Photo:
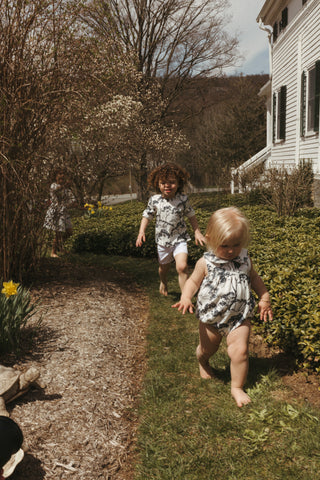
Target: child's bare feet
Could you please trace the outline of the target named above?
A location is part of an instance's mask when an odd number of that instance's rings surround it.
[[[198,346],[196,351],[196,355],[199,363],[199,369],[201,378],[206,379],[210,379],[214,378],[214,374],[213,370],[208,361],[208,360],[202,358],[200,353],[199,352],[199,346]]]
[[[246,394],[242,388],[231,387],[231,393],[236,402],[238,407],[241,407],[250,403],[251,401],[250,397]]]
[[[55,253],[51,253],[51,257],[54,258],[59,258],[59,256]]]
[[[199,362],[199,369],[201,378],[206,379],[210,379],[214,378],[214,373],[212,367],[208,364],[210,363],[203,364]]]
[[[168,295],[167,284],[165,284],[165,283],[161,281],[160,284],[159,293],[165,296],[167,296]]]

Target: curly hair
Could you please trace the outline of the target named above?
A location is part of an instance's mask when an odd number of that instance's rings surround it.
[[[159,185],[159,181],[168,179],[170,176],[174,176],[177,180],[178,186],[177,193],[182,193],[183,189],[188,182],[191,175],[183,168],[176,164],[171,163],[167,163],[158,167],[151,171],[148,177],[148,184],[150,188],[155,190],[160,193]]]

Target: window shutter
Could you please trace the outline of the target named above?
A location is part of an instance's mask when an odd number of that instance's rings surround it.
[[[273,96],[273,126],[272,124],[273,132],[273,142],[275,142],[276,138],[276,120],[277,110],[276,112],[277,98],[276,93],[274,93]]]
[[[315,99],[314,118],[314,131],[319,132],[319,118],[320,98],[320,60],[318,60],[315,65],[316,69],[315,76]]]
[[[306,74],[303,70],[301,77],[301,94],[300,123],[300,135],[303,136],[305,135],[306,114]]]
[[[278,24],[276,21],[273,26],[273,41],[277,41],[276,40],[278,36]]]
[[[288,22],[288,9],[286,6],[286,8],[282,10],[281,21],[280,26],[280,30],[284,29],[287,26]]]
[[[280,133],[279,137],[281,140],[285,140],[286,132],[286,104],[287,88],[286,86],[282,86],[280,90],[280,96],[279,100],[280,104]]]

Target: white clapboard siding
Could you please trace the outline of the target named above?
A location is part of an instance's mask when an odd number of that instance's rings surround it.
[[[312,160],[315,174],[320,174],[320,141],[318,133],[306,132],[304,137],[300,137],[301,79],[302,71],[307,71],[314,66],[316,61],[320,59],[320,0],[308,0],[304,6],[301,0],[291,0],[287,2],[278,2],[274,0],[270,0],[270,5],[265,4],[263,8],[263,12],[274,11],[265,7],[274,7],[278,3],[278,10],[266,17],[269,26],[280,20],[282,9],[288,6],[288,24],[279,34],[272,48],[272,54],[271,103],[274,93],[279,91],[282,86],[286,86],[286,133],[285,140],[275,142],[268,145],[268,158],[264,156],[265,168],[280,168],[284,167],[288,169],[294,168],[300,160]],[[242,165],[238,170],[245,170],[253,167],[254,163],[258,163],[258,153]],[[273,134],[269,131],[267,137],[271,139]],[[272,130],[272,123],[268,122],[268,128]]]
[[[312,160],[315,173],[319,172],[319,134],[312,134],[300,138],[300,91],[301,71],[310,69],[320,57],[320,0],[309,0],[309,5],[296,14],[298,4],[294,1],[288,4],[289,14],[289,22],[286,28],[279,36],[273,47],[272,92],[279,90],[281,86],[287,85],[286,124],[286,141],[274,143],[271,150],[270,166],[291,168],[295,166],[298,160],[307,159]],[[290,15],[292,4],[296,15],[293,19]]]

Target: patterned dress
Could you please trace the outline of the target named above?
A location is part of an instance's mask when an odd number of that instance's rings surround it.
[[[143,213],[143,217],[147,218],[151,220],[156,216],[155,238],[157,245],[164,247],[170,247],[179,243],[189,241],[190,239],[184,219],[185,216],[189,218],[194,216],[195,213],[188,200],[187,195],[178,193],[171,199],[166,199],[160,194],[153,195],[149,200],[147,207]]]
[[[67,230],[72,228],[71,220],[69,215],[67,209],[74,201],[74,197],[70,189],[66,188],[61,188],[59,184],[53,183],[50,187],[50,205],[46,213],[44,223],[44,227],[47,229],[60,232],[64,232]]]
[[[203,280],[198,293],[196,315],[201,322],[214,325],[223,334],[227,334],[239,326],[247,319],[252,317],[255,303],[250,284],[250,278],[251,262],[246,249],[242,249],[239,256],[231,261],[222,259],[215,256],[213,252],[205,252],[204,257],[208,273]]]

